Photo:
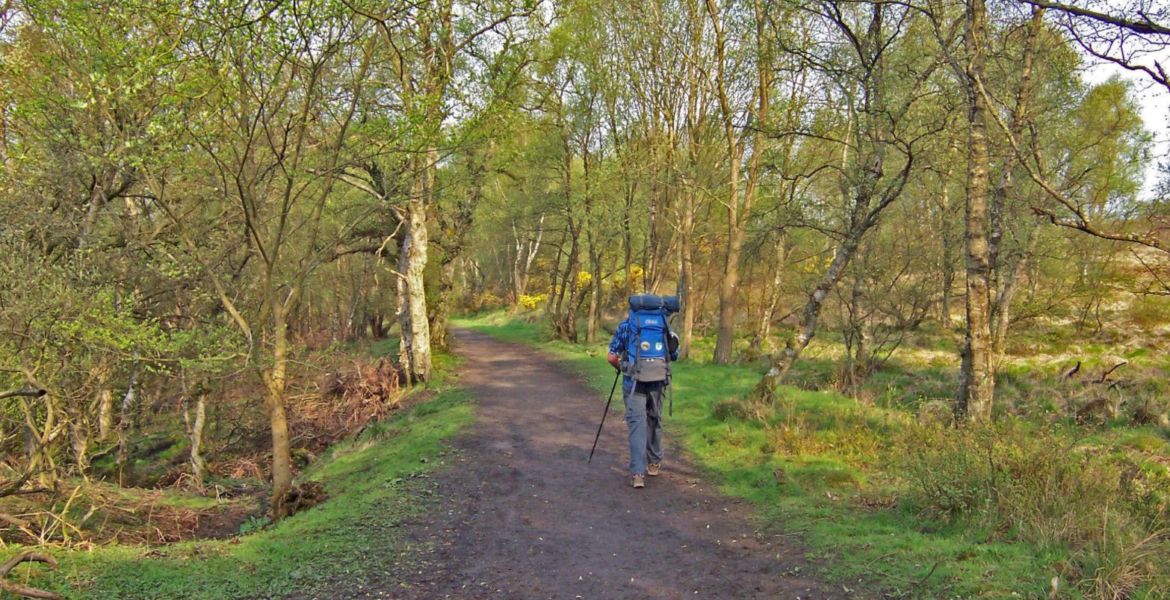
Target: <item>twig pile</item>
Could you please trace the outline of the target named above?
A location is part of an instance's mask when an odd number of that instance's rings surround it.
[[[370,423],[382,419],[397,407],[402,397],[401,382],[403,378],[399,368],[387,359],[380,359],[375,363],[355,362],[352,371],[327,374],[319,383],[319,392],[316,398],[307,398],[299,404],[296,412],[299,421],[297,429],[309,438],[311,449],[320,450],[339,439],[363,428]]]

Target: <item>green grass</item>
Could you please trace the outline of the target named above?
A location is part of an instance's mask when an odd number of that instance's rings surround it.
[[[448,388],[432,398],[368,429],[361,437],[336,445],[300,478],[322,481],[331,498],[326,502],[261,531],[232,540],[191,542],[162,547],[110,546],[87,551],[54,550],[61,568],[53,574],[35,566],[33,584],[60,592],[69,598],[166,598],[215,599],[249,597],[281,597],[296,590],[330,593],[339,579],[352,587],[395,568],[395,564],[408,565],[417,552],[397,531],[398,523],[425,508],[435,493],[425,474],[445,462],[448,451],[441,442],[472,420],[472,407],[465,392]],[[23,579],[26,567],[21,566],[14,576]]]
[[[836,393],[784,387],[777,407],[758,412],[734,399],[745,397],[759,377],[758,367],[685,362],[675,367],[675,416],[667,421],[667,436],[681,438],[687,452],[720,483],[723,492],[750,500],[758,509],[762,525],[798,534],[823,576],[855,589],[859,580],[866,589],[896,597],[935,598],[1048,597],[1050,581],[1070,559],[1070,551],[1059,545],[1041,546],[970,521],[929,518],[909,501],[906,482],[897,474],[899,454],[915,450],[898,446],[905,429],[913,427],[913,417],[904,410],[865,405]],[[582,374],[598,391],[607,391],[614,373],[603,359],[606,340],[583,346],[548,340],[548,329],[535,320],[496,312],[461,319],[458,324],[507,340],[537,345]],[[897,368],[885,381],[900,401],[905,386],[939,379],[937,371],[919,375]],[[1144,449],[1163,448],[1159,439],[1134,435],[1126,442]],[[1062,578],[1062,597],[1081,597]],[[826,361],[813,361],[811,369],[827,369]]]

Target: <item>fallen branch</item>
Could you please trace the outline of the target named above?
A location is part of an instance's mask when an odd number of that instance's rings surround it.
[[[46,564],[53,568],[57,568],[57,561],[51,556],[44,554],[32,552],[27,552],[15,556],[0,566],[0,589],[22,597],[50,600],[63,600],[62,596],[53,592],[38,589],[8,581],[6,576],[18,565],[25,562],[37,562]]]
[[[1097,381],[1098,384],[1105,383],[1108,377],[1115,371],[1119,368],[1128,364],[1128,361],[1123,361],[1106,370]]]

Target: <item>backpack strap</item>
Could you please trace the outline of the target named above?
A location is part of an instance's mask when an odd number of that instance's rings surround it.
[[[670,339],[672,333],[669,324],[669,318],[664,309],[662,313],[664,328],[664,339],[666,368],[667,373],[666,386],[668,388],[669,408],[669,416],[673,417],[673,386],[671,382],[672,377]]]
[[[631,313],[630,320],[635,329],[636,334],[634,342],[635,352],[634,359],[632,363],[634,371],[632,375],[634,382],[634,388],[636,392],[638,382],[637,375],[640,368],[640,356],[641,328],[636,317]]]

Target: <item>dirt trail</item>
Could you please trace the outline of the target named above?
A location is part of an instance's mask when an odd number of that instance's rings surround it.
[[[799,549],[780,537],[754,533],[746,506],[713,492],[710,483],[671,450],[671,423],[666,421],[667,455],[662,476],[648,479],[646,489],[632,490],[625,475],[626,445],[620,398],[616,398],[591,466],[585,463],[602,408],[597,393],[533,349],[497,341],[483,334],[459,331],[455,351],[466,359],[460,383],[472,391],[478,402],[477,423],[452,443],[461,451],[454,464],[437,475],[442,503],[408,529],[411,537],[434,547],[403,585],[369,592],[370,597],[419,598],[788,598],[838,598],[842,589],[803,578],[807,570]]]

